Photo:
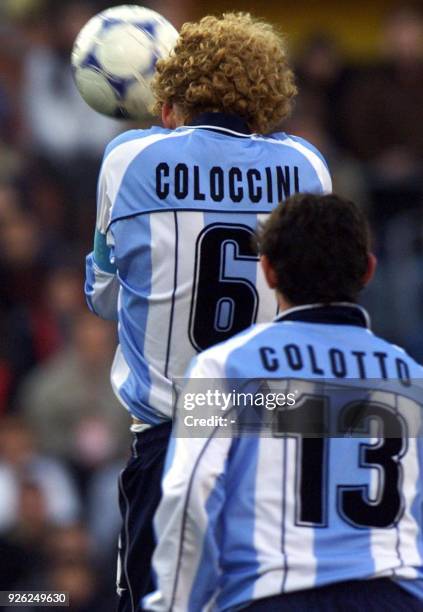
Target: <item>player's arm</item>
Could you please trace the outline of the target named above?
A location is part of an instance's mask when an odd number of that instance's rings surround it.
[[[117,320],[117,308],[119,289],[119,283],[116,271],[116,267],[112,260],[112,254],[111,247],[108,243],[107,226],[110,213],[111,203],[108,195],[107,184],[107,167],[104,161],[98,181],[97,204],[97,216],[93,251],[87,256],[86,261],[85,296],[90,310],[102,318],[113,320]]]
[[[144,599],[145,609],[156,612],[200,612],[208,609],[217,592],[220,572],[219,563],[219,520],[225,500],[225,484],[227,459],[232,440],[228,437],[188,438],[181,437],[181,428],[176,424],[173,429],[162,486],[163,496],[155,518],[155,530],[158,541],[152,564],[156,575],[157,590]],[[190,373],[191,378],[214,378],[214,374],[203,364],[196,362]],[[183,407],[180,401],[177,419],[181,422]],[[182,397],[193,388],[188,384]]]

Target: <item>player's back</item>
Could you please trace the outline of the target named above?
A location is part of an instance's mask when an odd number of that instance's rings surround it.
[[[172,404],[171,378],[182,376],[191,358],[197,352],[226,339],[257,321],[270,321],[278,311],[275,299],[265,282],[252,243],[257,224],[282,200],[299,191],[323,192],[330,190],[330,178],[324,161],[308,143],[282,135],[279,140],[249,135],[220,125],[181,127],[173,131],[160,128],[130,132],[117,139],[108,149],[101,174],[108,177],[107,191],[109,205],[100,214],[103,233],[107,229],[120,281],[119,310],[119,347],[112,373],[114,388],[133,415],[153,424],[171,416]]]
[[[389,576],[423,599],[422,476],[423,467],[422,418],[422,368],[402,350],[373,335],[366,326],[365,316],[358,307],[342,305],[338,307],[294,309],[278,322],[257,326],[199,356],[198,369],[241,386],[237,390],[252,390],[247,381],[266,381],[257,388],[273,398],[271,426],[263,429],[262,436],[241,436],[233,439],[223,481],[226,499],[222,512],[221,556],[222,581],[217,610],[255,599],[341,581]],[[201,460],[206,466],[214,445],[226,443],[215,436]],[[288,398],[283,406],[274,410],[275,394],[282,393]]]

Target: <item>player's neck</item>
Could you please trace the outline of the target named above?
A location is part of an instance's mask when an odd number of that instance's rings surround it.
[[[277,294],[277,298],[279,309],[279,313],[281,313],[295,307],[295,304],[286,299],[283,295],[278,292]]]

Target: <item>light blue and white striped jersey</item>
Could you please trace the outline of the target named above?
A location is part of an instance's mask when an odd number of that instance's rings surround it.
[[[158,127],[129,131],[116,139],[107,147],[99,179],[97,228],[94,253],[88,255],[85,290],[89,307],[102,317],[118,320],[119,344],[112,368],[112,385],[118,397],[133,415],[153,425],[170,418],[172,410],[172,378],[182,376],[190,360],[197,352],[226,339],[255,322],[272,320],[277,309],[273,294],[268,288],[251,244],[256,227],[280,201],[299,191],[323,193],[331,191],[331,180],[324,159],[308,142],[280,133],[277,139],[248,134],[242,121],[215,113],[201,116],[197,125],[170,130]]]
[[[349,580],[390,577],[423,600],[422,475],[423,466],[422,407],[415,395],[422,400],[423,369],[401,349],[377,337],[367,328],[365,312],[355,305],[311,306],[289,310],[274,323],[257,325],[193,359],[187,390],[199,379],[224,380],[231,386],[239,379],[291,380],[291,391],[301,379],[322,389],[321,395],[304,395],[281,414],[290,419],[325,408],[326,419],[342,416],[341,425],[348,422],[356,437],[308,437],[303,435],[227,436],[221,424],[206,437],[180,437],[173,432],[163,484],[163,496],[155,521],[158,543],[153,560],[158,590],[146,598],[146,609],[156,612],[199,612],[203,610],[225,611],[254,599]],[[328,380],[344,385],[344,394],[331,394]],[[369,426],[377,421],[379,428],[364,438]],[[187,414],[180,403],[176,423]]]

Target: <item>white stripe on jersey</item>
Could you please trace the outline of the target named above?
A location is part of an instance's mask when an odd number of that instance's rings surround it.
[[[420,406],[405,397],[398,396],[398,412],[404,416],[404,419],[410,426],[413,419],[413,426],[414,432],[408,439],[408,449],[405,455],[401,460],[403,471],[402,489],[404,498],[409,502],[414,499],[418,488],[421,487],[420,481],[421,477],[419,462],[419,451],[418,447],[420,439],[414,436],[416,432],[421,431],[422,417],[422,411]],[[401,559],[407,566],[421,566],[423,562],[421,554],[417,546],[419,539],[419,532],[421,528],[412,513],[411,503],[407,503],[404,514],[397,527],[399,551]],[[401,569],[395,572],[395,576],[403,576]],[[410,572],[408,572],[406,577],[410,577]],[[415,574],[417,577],[417,570]]]
[[[168,407],[172,405],[172,386],[167,376],[167,366],[168,342],[171,337],[173,321],[171,315],[174,280],[176,238],[175,217],[174,211],[150,214],[151,252],[151,268],[152,272],[151,281],[150,300],[145,331],[144,356],[149,367],[150,383],[149,405],[154,406],[158,409],[162,408],[163,412],[167,412]],[[183,259],[176,255],[176,261]],[[166,245],[166,249],[161,248],[161,244]]]
[[[185,517],[195,517],[195,523],[191,519],[190,532],[187,528],[181,535],[181,553],[179,566],[176,570],[175,593],[175,601],[171,609],[175,612],[184,612],[188,609],[193,584],[197,577],[194,572],[190,578],[191,583],[179,579],[179,573],[186,577],[191,567],[198,567],[203,555],[203,549],[197,545],[198,532],[201,531],[204,537],[208,527],[209,521],[207,502],[219,476],[224,472],[227,455],[232,442],[230,438],[216,438],[206,441],[207,448],[201,460],[197,464],[197,468],[192,478],[192,489],[187,491],[187,503]],[[189,446],[187,467],[192,465],[193,459]],[[212,450],[218,446],[222,450]]]
[[[198,569],[203,553],[202,547],[197,545],[204,537],[208,527],[209,519],[207,508],[207,502],[219,476],[223,472],[228,451],[231,444],[231,439],[216,438],[212,439],[198,438],[187,440],[178,437],[174,437],[178,462],[173,464],[163,478],[162,487],[167,502],[160,505],[154,520],[155,530],[161,536],[153,557],[154,568],[163,579],[159,591],[148,596],[146,608],[158,612],[186,612],[194,583],[197,578],[194,568]],[[183,477],[188,474],[192,475],[186,482]],[[166,540],[165,548],[159,545]],[[197,459],[203,453],[202,460]]]
[[[172,332],[170,357],[168,370],[174,377],[183,377],[185,373],[187,364],[197,352],[189,340],[189,334],[193,281],[195,270],[195,260],[196,242],[205,225],[204,218],[204,213],[193,211],[181,211],[177,213],[178,237],[178,245],[177,296],[173,317],[178,326],[173,326]]]
[[[260,296],[259,304],[256,321],[259,323],[263,322],[272,321],[277,314],[278,308],[277,300],[273,289],[270,289],[268,285],[261,265],[258,263],[257,268],[256,282],[255,284],[257,291]],[[269,214],[257,214],[257,229],[269,218]]]
[[[130,412],[130,408],[124,401],[120,395],[119,392],[120,389],[125,382],[130,373],[130,369],[125,359],[120,346],[118,344],[115,354],[111,369],[111,382],[112,388],[117,398],[124,407]]]
[[[300,152],[311,164],[316,172],[323,189],[323,193],[332,193],[332,182],[329,171],[324,163],[318,155],[304,145],[290,138],[289,137],[283,140],[279,140],[270,138],[264,138],[254,135],[253,140],[259,140],[274,144],[293,148]]]
[[[155,134],[125,142],[117,146],[105,159],[102,166],[99,179],[99,197],[96,228],[105,235],[110,222],[112,210],[123,178],[129,166],[138,155],[148,147],[162,140],[184,136],[193,130],[185,130],[180,132],[175,132],[163,134]],[[107,172],[107,185],[104,181]]]
[[[267,469],[270,460],[276,466],[283,466],[283,447],[279,439],[270,438],[259,442],[256,479],[256,497],[260,501],[256,508],[255,517],[254,546],[258,552],[257,559],[259,566],[258,571],[259,577],[254,585],[253,599],[265,597],[270,592],[279,592],[283,583],[284,573],[280,568],[280,549],[275,548],[275,541],[282,545],[282,525],[283,491],[282,483],[283,471],[278,469],[272,470]],[[264,521],[259,519],[259,514],[268,516],[268,520]],[[266,491],[266,508],[261,492]],[[274,564],[268,561],[274,555]]]

